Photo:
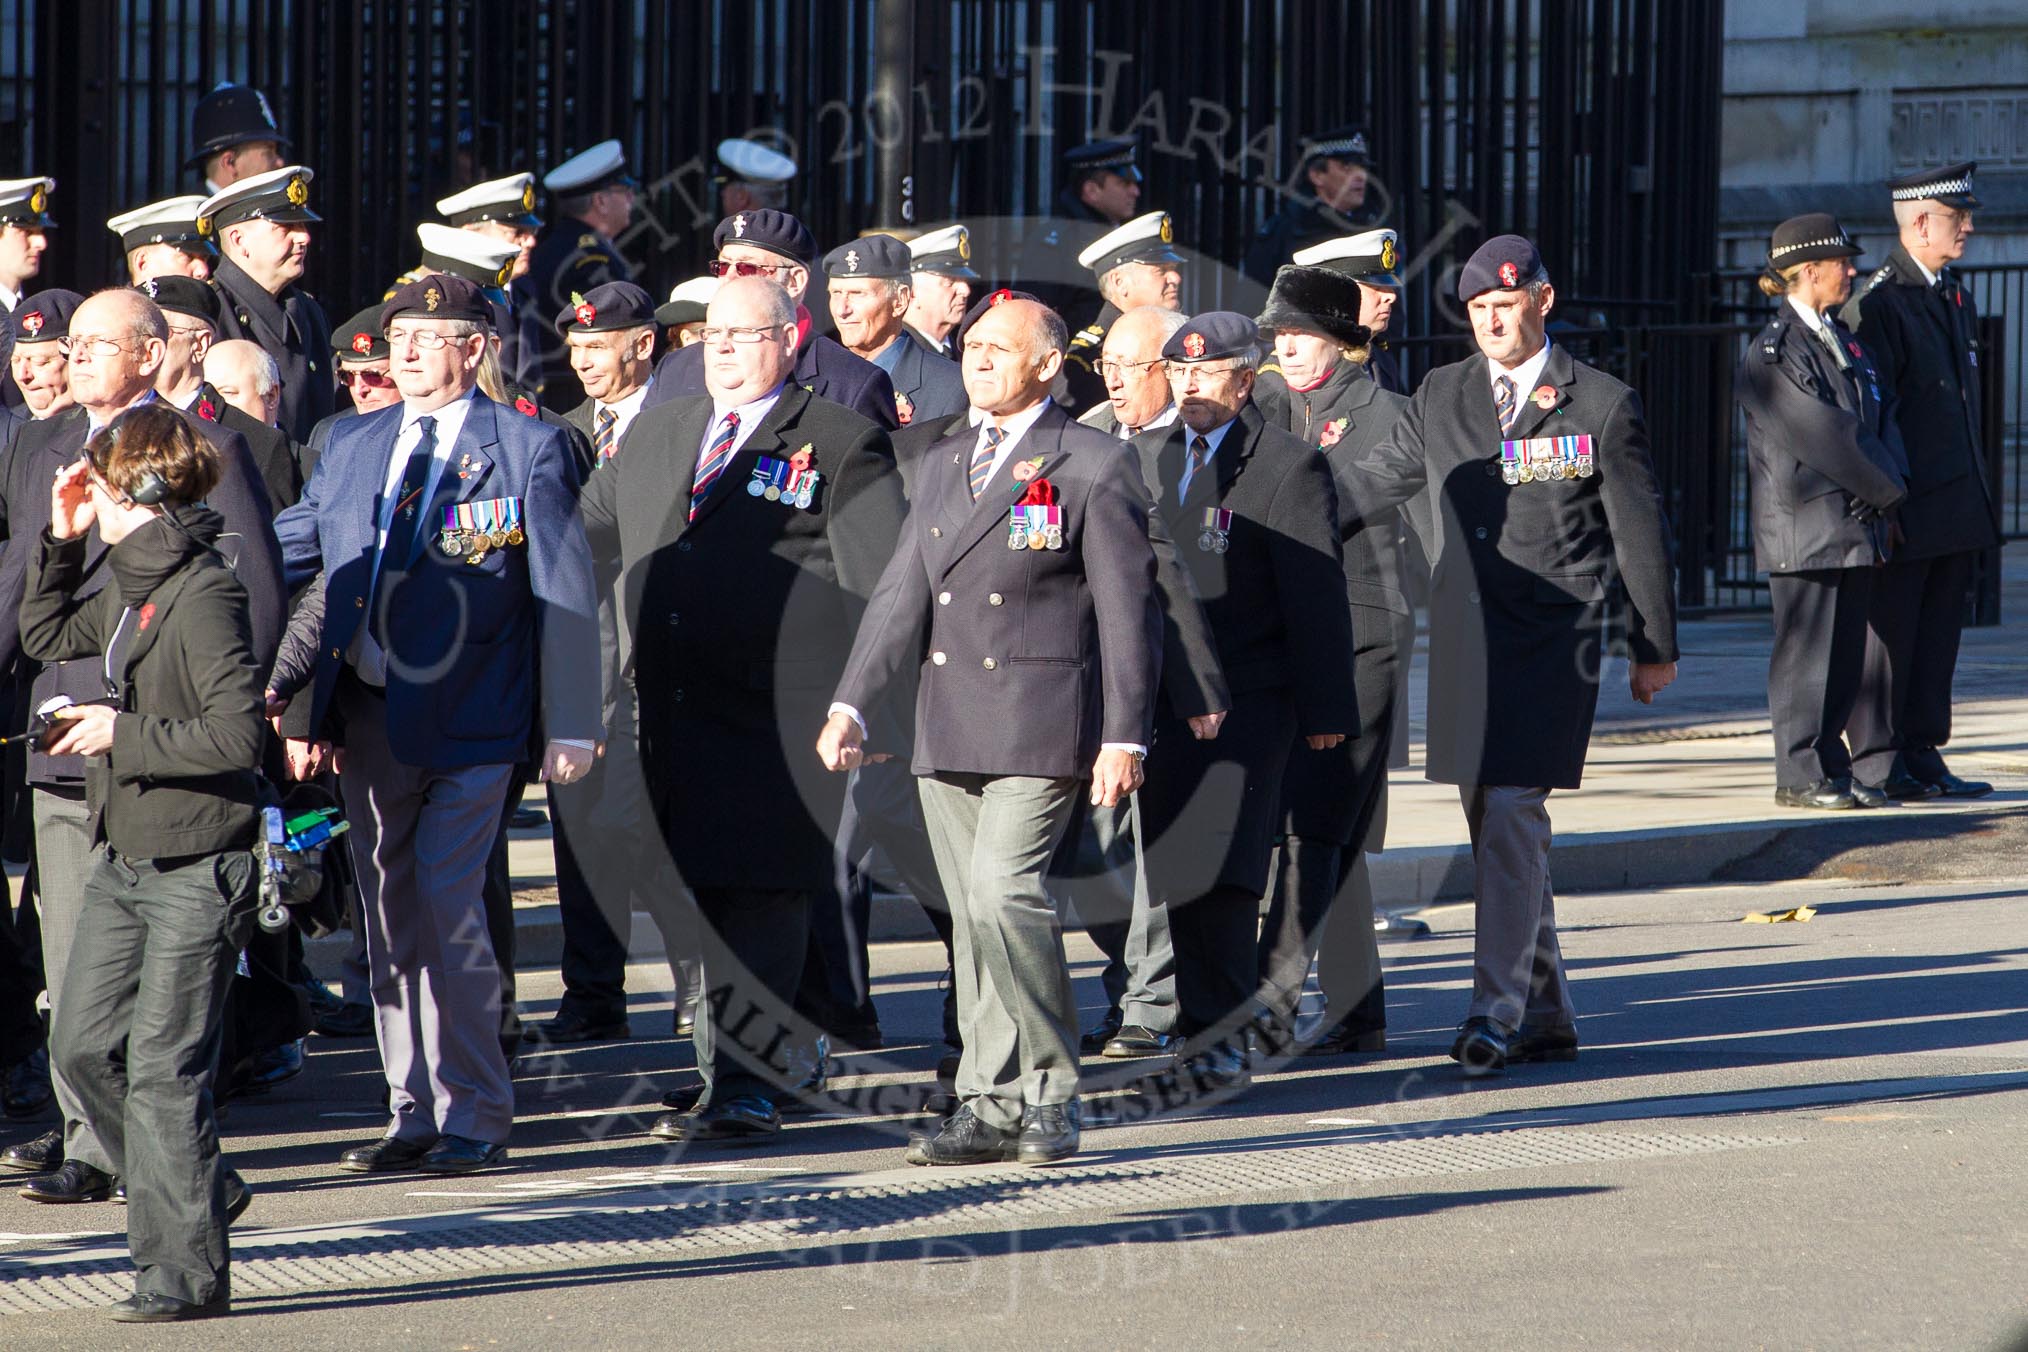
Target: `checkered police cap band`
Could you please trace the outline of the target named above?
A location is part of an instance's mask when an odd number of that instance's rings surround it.
[[[1917,201],[1972,192],[1972,182],[1968,176],[1955,176],[1897,188],[1892,191],[1892,201]]]

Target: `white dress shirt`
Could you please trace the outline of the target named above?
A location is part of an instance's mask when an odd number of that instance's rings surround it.
[[[1487,360],[1489,382],[1497,390],[1498,381],[1503,377],[1513,380],[1517,412],[1522,403],[1528,400],[1538,386],[1552,344],[1545,333],[1543,345],[1537,352],[1514,368],[1505,368],[1490,359]]]
[[[1786,297],[1792,311],[1799,317],[1807,329],[1828,348],[1840,370],[1847,369],[1851,363],[1838,338],[1829,328],[1824,316],[1813,311],[1799,300],[1793,293]]]
[[[733,453],[737,454],[782,396],[785,386],[777,386],[770,392],[758,398],[736,406],[727,406],[714,399],[713,416],[706,428],[698,449],[697,464],[701,467],[729,412],[737,412],[739,420],[733,443]]]
[[[435,441],[430,469],[417,503],[418,512],[433,500],[438,485],[476,394],[476,390],[437,409],[419,412],[403,404],[400,428],[388,456],[376,529],[376,545],[366,596],[373,597],[387,541],[399,502],[400,489],[409,458],[421,440],[420,418],[433,417]],[[384,687],[387,682],[386,655],[370,631],[371,624],[361,623],[348,656],[362,679],[373,685]],[[431,522],[418,521],[417,538],[430,534]]]
[[[0,305],[10,312],[16,309],[25,298],[25,293],[13,290],[0,283]]]
[[[615,446],[641,410],[646,396],[653,384],[652,375],[649,380],[630,394],[611,404],[594,401],[593,426],[596,430],[601,415],[609,412],[614,415],[613,438]]]

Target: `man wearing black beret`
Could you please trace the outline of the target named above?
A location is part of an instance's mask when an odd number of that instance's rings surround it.
[[[1140,800],[1142,841],[1150,900],[1169,911],[1184,1062],[1196,1082],[1236,1090],[1251,1080],[1243,1029],[1258,987],[1255,958],[1259,899],[1267,891],[1284,773],[1290,755],[1321,755],[1342,744],[1360,725],[1352,681],[1353,645],[1331,471],[1315,448],[1267,421],[1251,400],[1261,353],[1256,324],[1242,314],[1220,311],[1196,315],[1171,336],[1162,351],[1180,414],[1177,423],[1133,438],[1148,486],[1195,587],[1229,691],[1228,713],[1212,720],[1187,719],[1166,683],[1156,707],[1156,730]]]
[[[875,234],[849,242],[831,251],[824,259],[829,307],[841,342],[849,351],[886,371],[893,385],[897,423],[907,427],[917,418],[943,418],[969,407],[958,362],[938,353],[904,322],[912,301],[912,278],[916,265],[908,245],[892,236]]]
[[[1987,489],[1976,305],[1951,265],[1961,259],[1973,229],[1975,163],[1965,162],[1909,174],[1889,183],[1899,236],[1897,249],[1846,305],[1842,317],[1877,361],[1882,381],[1897,401],[1896,417],[1909,462],[1908,498],[1895,512],[1899,543],[1873,584],[1864,681],[1849,727],[1855,778],[1875,786],[1909,777],[1948,797],[1977,797],[1991,792],[1991,783],[1962,779],[1949,771],[1939,750],[1950,739],[1952,683],[1962,629],[1965,596],[1978,555],[1999,545],[1998,506]]]
[[[812,333],[812,317],[803,305],[816,259],[815,240],[805,224],[791,214],[770,208],[738,213],[720,221],[713,234],[716,256],[710,266],[711,274],[723,279],[761,275],[783,288],[796,308],[798,336],[793,383],[818,397],[850,408],[890,431],[900,425],[888,373],[848,351],[835,340]],[[706,393],[703,344],[694,344],[666,354],[658,365],[655,384],[648,395],[648,408],[678,397]]]
[[[1477,924],[1472,1001],[1452,1053],[1469,1076],[1499,1073],[1510,1062],[1576,1057],[1574,1014],[1556,933],[1549,867],[1548,793],[1580,784],[1597,699],[1608,586],[1616,575],[1622,587],[1632,695],[1645,704],[1675,678],[1677,655],[1670,527],[1658,492],[1640,402],[1633,390],[1548,341],[1546,327],[1556,294],[1537,249],[1521,236],[1502,235],[1479,247],[1460,273],[1458,288],[1481,352],[1428,374],[1387,440],[1349,471],[1356,491],[1346,508],[1362,513],[1390,510],[1427,486],[1436,497],[1426,550],[1433,562],[1427,776],[1460,787],[1473,847]]]

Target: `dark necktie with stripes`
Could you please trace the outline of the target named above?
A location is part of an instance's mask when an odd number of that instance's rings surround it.
[[[1185,468],[1178,490],[1178,502],[1184,501],[1199,472],[1205,468],[1210,457],[1210,446],[1207,438],[1201,434],[1193,437],[1190,445]]]
[[[712,486],[723,473],[733,456],[739,421],[737,411],[730,411],[725,415],[722,428],[713,440],[697,470],[690,499],[689,520],[694,521]]]
[[[976,502],[990,480],[1000,445],[1005,439],[1005,432],[997,426],[987,426],[983,439],[972,460],[968,475],[968,484],[971,497]]]
[[[1518,416],[1518,407],[1515,384],[1511,377],[1502,375],[1495,382],[1495,406],[1502,434],[1512,431]]]
[[[615,431],[617,416],[611,409],[600,409],[597,415],[593,439],[595,462],[602,463],[611,458],[616,448]]]

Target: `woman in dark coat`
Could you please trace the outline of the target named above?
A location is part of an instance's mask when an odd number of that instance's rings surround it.
[[[256,839],[261,789],[262,685],[253,650],[247,594],[212,544],[223,522],[201,503],[221,473],[216,453],[173,408],[158,403],[134,409],[90,439],[84,458],[55,477],[49,534],[17,545],[34,549],[21,615],[23,648],[44,663],[104,654],[106,700],[59,709],[51,752],[87,756],[87,797],[98,858],[85,889],[86,918],[69,957],[65,1007],[52,1032],[53,1057],[73,1084],[127,1191],[129,1240],[137,1270],[134,1296],[112,1308],[122,1322],[162,1322],[225,1314],[229,1307],[227,1225],[247,1203],[247,1189],[221,1162],[211,1095],[226,992],[257,907]],[[74,596],[86,570],[86,535],[96,526],[113,582],[82,601]]]
[[[1843,734],[1859,694],[1874,573],[1890,552],[1893,508],[1906,496],[1907,461],[1893,415],[1892,392],[1884,388],[1864,347],[1835,317],[1850,293],[1859,249],[1833,217],[1821,213],[1796,217],[1775,228],[1761,290],[1777,301],[1777,311],[1746,351],[1734,385],[1746,419],[1757,564],[1769,572],[1775,631],[1769,670],[1769,701],[1776,748],[1776,801],[1785,806],[1825,810],[1883,805],[1890,797],[1928,797],[1925,785],[1890,781],[1875,786],[1857,782]]]
[[[1282,784],[1284,844],[1258,951],[1261,1000],[1292,1042],[1295,1015],[1313,957],[1327,1002],[1327,1028],[1305,1049],[1315,1054],[1380,1051],[1384,1046],[1384,988],[1375,936],[1371,885],[1365,854],[1384,842],[1388,753],[1393,730],[1402,634],[1411,612],[1402,587],[1397,513],[1385,510],[1365,521],[1354,509],[1356,486],[1346,469],[1385,437],[1408,400],[1377,385],[1364,366],[1371,334],[1359,324],[1359,284],[1347,275],[1324,267],[1286,266],[1277,274],[1260,324],[1275,331],[1276,381],[1264,373],[1259,401],[1263,413],[1321,451],[1332,469],[1339,496],[1347,601],[1351,608],[1355,648],[1352,673],[1359,711],[1358,734],[1333,751],[1291,756]]]

